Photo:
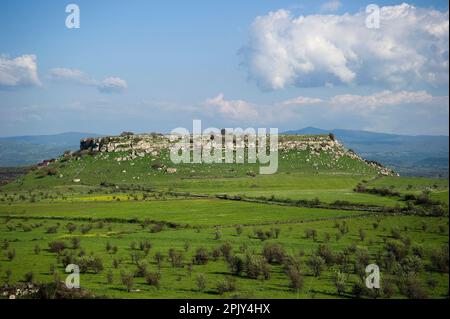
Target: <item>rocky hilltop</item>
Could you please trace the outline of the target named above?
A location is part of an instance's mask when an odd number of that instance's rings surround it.
[[[162,150],[169,149],[173,142],[173,136],[153,133],[149,134],[141,134],[123,133],[119,136],[112,136],[93,138],[84,138],[80,140],[80,151],[98,152],[102,153],[121,152],[125,154],[123,157],[117,157],[117,161],[123,161],[132,160],[138,157],[143,157],[147,155],[158,156]],[[335,138],[332,133],[327,135],[279,135],[278,148],[281,154],[285,151],[308,151],[311,159],[323,153],[331,154],[333,159],[337,160],[342,157],[346,157],[363,162],[377,170],[381,175],[398,175],[392,170],[377,162],[365,160],[353,151],[346,148]],[[207,135],[203,135],[201,141],[202,145],[205,146],[211,143],[211,137]],[[224,145],[227,147],[234,147],[235,144]]]

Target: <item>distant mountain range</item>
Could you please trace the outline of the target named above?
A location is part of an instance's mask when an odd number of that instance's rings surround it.
[[[96,137],[101,135],[88,133],[69,132],[60,134],[50,135],[24,136],[4,137],[0,137],[0,167],[4,167],[23,166],[35,164],[45,159],[57,157],[67,150],[78,150],[81,138],[90,137]]]
[[[449,136],[437,136],[419,135],[415,136],[381,133],[353,130],[340,129],[326,130],[312,127],[308,127],[303,129],[283,132],[287,134],[325,134],[332,133],[348,148],[350,148],[366,159],[378,161],[386,166],[391,167],[402,175],[448,177],[449,165]]]
[[[302,129],[283,132],[287,134],[324,134],[333,133],[339,141],[365,158],[370,160],[374,160],[392,168],[403,175],[448,177],[449,166],[449,136],[427,136],[423,135],[413,136],[340,129],[327,130],[311,127]],[[80,138],[103,136],[98,134],[73,132],[51,135],[4,137],[0,137],[0,167],[24,166],[35,164],[43,160],[56,157],[67,150],[78,150]]]

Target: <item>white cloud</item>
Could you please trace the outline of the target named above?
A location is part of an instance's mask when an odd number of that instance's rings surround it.
[[[36,56],[34,55],[23,55],[12,59],[5,56],[0,56],[0,87],[10,88],[28,86],[37,86],[41,85],[39,78],[37,69]]]
[[[319,98],[315,98],[300,96],[295,98],[287,100],[282,102],[282,105],[286,106],[289,105],[309,105],[318,104],[323,102],[323,100]]]
[[[50,77],[54,80],[59,80],[72,81],[81,84],[91,85],[95,85],[96,81],[89,78],[89,76],[85,74],[85,73],[81,71],[76,69],[62,68],[54,68],[50,70]]]
[[[225,100],[222,92],[215,97],[207,100],[203,103],[207,108],[216,107],[218,110],[212,110],[217,112],[226,118],[234,120],[243,120],[256,119],[259,115],[257,110],[255,106],[250,103],[243,100]]]
[[[101,93],[115,93],[121,92],[127,89],[127,82],[119,77],[108,77],[100,81],[94,79],[89,76],[85,73],[77,69],[61,68],[54,68],[50,70],[50,78],[57,81],[59,80],[71,82],[83,85],[92,86],[96,87]]]
[[[338,10],[342,5],[342,4],[340,1],[336,0],[332,0],[322,4],[321,6],[321,10],[324,11],[333,12]]]
[[[370,29],[365,26],[366,13],[362,12],[354,14],[332,15],[313,15],[294,17],[288,10],[279,10],[256,18],[251,27],[248,42],[240,51],[250,79],[254,80],[263,89],[280,89],[290,86],[306,87],[339,84],[378,84],[397,89],[413,85],[432,85],[444,88],[448,83],[449,64],[448,60],[449,34],[449,13],[430,9],[416,8],[407,4],[397,6],[381,7],[380,29]]]
[[[100,82],[98,85],[98,88],[100,92],[106,93],[119,92],[123,91],[127,89],[127,85],[126,81],[118,77],[108,77]]]
[[[343,107],[361,108],[368,109],[366,108],[373,109],[378,107],[411,104],[423,104],[433,102],[433,96],[425,91],[404,91],[394,92],[387,90],[385,91],[366,96],[359,95],[345,94],[332,97],[329,102],[332,106]]]

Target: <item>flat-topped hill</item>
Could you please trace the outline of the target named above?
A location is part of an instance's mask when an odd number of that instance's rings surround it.
[[[80,139],[80,150],[73,152],[67,152],[54,160],[43,162],[24,177],[6,186],[8,189],[21,188],[32,188],[44,186],[73,185],[81,185],[120,184],[163,185],[168,186],[178,180],[202,178],[224,178],[243,177],[254,178],[258,176],[259,163],[225,164],[194,164],[188,163],[174,164],[170,158],[170,147],[172,143],[168,135],[148,134],[132,135],[127,135]],[[280,135],[278,143],[278,169],[276,174],[333,174],[374,176],[379,175],[396,175],[393,171],[375,162],[367,161],[351,150],[347,149],[331,135]],[[207,143],[207,136],[201,143]]]

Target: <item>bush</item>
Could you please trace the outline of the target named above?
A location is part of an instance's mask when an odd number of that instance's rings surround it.
[[[169,256],[169,260],[173,268],[174,267],[182,267],[183,265],[183,254],[181,251],[177,251],[173,249],[169,249],[168,256]]]
[[[449,271],[449,249],[448,244],[447,246],[443,246],[440,250],[436,250],[432,252],[430,257],[431,263],[433,268],[437,269],[439,272],[444,273],[448,273]]]
[[[159,269],[161,268],[162,264],[164,258],[161,252],[156,252],[154,256],[154,259]]]
[[[322,244],[318,246],[316,253],[318,256],[322,257],[326,264],[330,266],[331,265],[334,263],[335,259],[335,257],[333,253],[328,245],[322,245]]]
[[[89,225],[81,225],[81,229],[80,229],[82,234],[86,234],[92,229],[92,225],[88,224]]]
[[[233,249],[230,243],[227,242],[220,246],[220,250],[224,258],[228,261],[230,258],[232,253],[232,249]]]
[[[317,277],[321,274],[325,267],[325,260],[321,257],[316,255],[312,255],[308,260],[307,263],[309,267],[313,273],[313,275]]]
[[[55,240],[49,243],[49,251],[55,253],[59,253],[63,251],[66,247],[66,246],[65,242],[59,240]]]
[[[80,273],[86,273],[90,271],[94,273],[98,273],[102,271],[104,269],[103,262],[101,258],[97,256],[84,256],[82,257],[77,259],[74,263],[78,264],[78,265],[80,269]]]
[[[46,233],[49,234],[53,234],[57,233],[58,229],[58,226],[51,226],[47,228]]]
[[[76,230],[77,226],[73,223],[69,222],[66,226],[66,229],[70,232],[68,233],[72,233]]]
[[[193,259],[194,264],[201,265],[206,265],[208,262],[209,256],[208,252],[206,248],[201,247],[197,249]]]
[[[270,269],[266,261],[263,257],[257,256],[258,255],[247,254],[245,257],[244,266],[244,270],[247,276],[248,277],[252,279],[256,279],[260,277],[264,279],[269,279],[270,277]]]
[[[34,275],[32,271],[28,272],[27,272],[24,277],[25,281],[25,282],[29,283],[33,283],[34,277]]]
[[[113,282],[113,272],[110,270],[109,270],[106,276],[106,279],[108,284],[112,284]]]
[[[317,238],[317,231],[314,229],[309,229],[305,230],[305,236],[307,239],[312,238],[315,242]]]
[[[366,234],[364,230],[361,228],[359,230],[359,235],[361,242],[365,242],[364,241],[366,237]]]
[[[418,274],[421,270],[423,266],[422,260],[417,256],[407,256],[402,260],[401,265],[402,268],[404,273],[407,273]]]
[[[286,272],[288,278],[290,283],[290,287],[296,292],[298,292],[303,288],[304,284],[304,277],[300,270],[296,267],[291,265],[292,266],[289,266]]]
[[[151,249],[152,248],[152,244],[147,240],[143,240],[145,241],[140,241],[139,245],[139,249],[143,251],[147,250],[147,251]]]
[[[344,294],[346,285],[347,279],[348,276],[345,273],[338,271],[334,274],[333,279],[333,284],[335,285],[338,295],[342,295]]]
[[[364,267],[369,264],[369,260],[370,256],[369,251],[366,247],[361,247],[356,250],[356,254],[355,259],[357,264],[364,265]]]
[[[239,254],[235,255],[228,261],[228,262],[230,269],[233,274],[240,275],[244,272],[245,272],[245,258],[243,255]]]
[[[217,261],[221,255],[221,252],[219,248],[214,248],[211,253],[211,255],[214,261]]]
[[[382,292],[384,297],[389,299],[390,298],[395,294],[396,290],[397,290],[395,284],[391,281],[387,280],[383,280],[385,281],[382,281],[381,286]]]
[[[146,279],[147,284],[156,287],[158,290],[160,287],[160,277],[161,277],[159,273],[148,272],[145,276],[145,281]]]
[[[228,292],[232,292],[236,290],[236,283],[234,278],[230,277],[226,277],[225,279],[218,282],[217,285],[217,289],[218,293],[222,295],[223,293]]]
[[[78,237],[73,237],[71,240],[73,250],[74,249],[76,249],[80,248],[80,238]]]
[[[262,254],[269,263],[276,264],[282,264],[284,259],[286,255],[285,251],[281,245],[279,244],[266,244],[263,249]]]
[[[37,255],[39,255],[41,250],[40,246],[36,244],[34,247],[34,253]]]
[[[411,275],[406,275],[408,276],[403,277],[400,282],[400,291],[401,291],[403,295],[410,299],[426,299],[427,295],[421,284],[417,278],[415,276]]]
[[[206,279],[204,275],[202,274],[198,274],[196,278],[196,283],[199,290],[200,291],[204,291],[204,290],[206,287]]]
[[[400,261],[408,255],[408,248],[403,242],[396,240],[387,240],[385,246],[385,250],[389,253],[390,253],[395,257],[396,261]]]
[[[134,274],[135,277],[144,277],[146,276],[148,272],[147,267],[148,266],[146,262],[144,261],[137,263],[137,268]]]
[[[130,292],[132,288],[134,285],[134,278],[132,274],[124,272],[121,272],[121,281],[123,285],[125,285],[127,291]]]
[[[425,252],[423,246],[419,244],[416,244],[411,247],[412,253],[413,255],[418,257],[423,258],[425,257]]]
[[[396,239],[401,239],[402,236],[399,227],[394,227],[392,228],[391,229],[391,236]]]

